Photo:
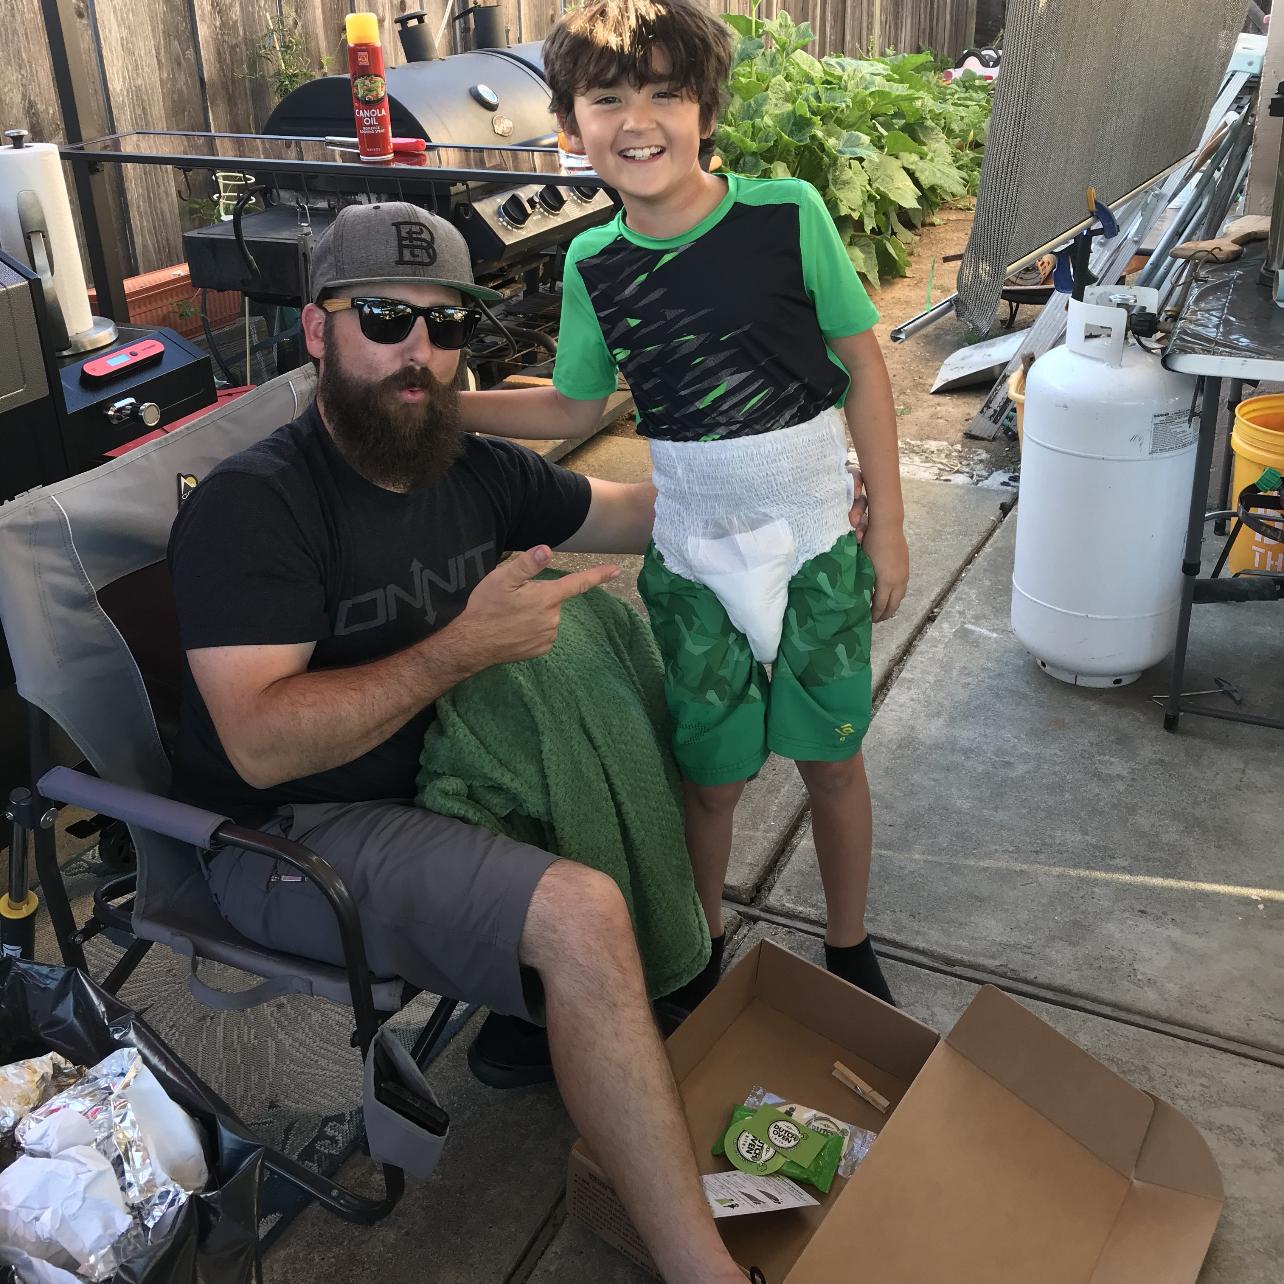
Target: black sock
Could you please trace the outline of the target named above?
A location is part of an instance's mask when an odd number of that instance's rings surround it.
[[[678,989],[663,997],[662,1001],[682,1011],[691,1012],[713,990],[719,979],[725,945],[725,934],[711,938],[711,952],[709,960],[702,971]]]
[[[870,939],[867,935],[859,944],[848,947],[835,947],[826,943],[824,947],[827,970],[854,985],[894,1006],[895,1002],[884,978]]]

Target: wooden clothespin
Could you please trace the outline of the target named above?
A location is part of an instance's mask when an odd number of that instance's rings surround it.
[[[886,1113],[890,1104],[889,1100],[842,1063],[834,1062],[833,1076],[881,1113]]]

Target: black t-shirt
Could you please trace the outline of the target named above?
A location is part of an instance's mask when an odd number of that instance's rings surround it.
[[[443,628],[460,614],[472,589],[508,551],[564,542],[582,525],[589,508],[588,480],[543,461],[531,451],[499,439],[469,436],[460,458],[439,481],[409,495],[389,492],[365,480],[342,458],[313,406],[298,419],[214,468],[183,504],[172,530],[168,553],[184,650],[230,645],[315,643],[309,670],[356,665],[388,656]],[[287,803],[411,797],[431,706],[382,743],[344,766],[259,791],[241,780],[224,751],[189,668],[184,660],[180,727],[174,761],[174,796],[239,818],[258,818]]]

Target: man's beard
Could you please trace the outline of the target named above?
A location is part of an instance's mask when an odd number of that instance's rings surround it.
[[[457,389],[440,381],[426,368],[413,365],[377,382],[360,378],[343,367],[331,329],[327,327],[324,340],[324,358],[318,381],[318,395],[327,424],[339,449],[353,468],[374,484],[398,491],[417,490],[441,478],[462,452],[464,442]],[[422,402],[403,402],[398,393],[409,387],[424,390]]]

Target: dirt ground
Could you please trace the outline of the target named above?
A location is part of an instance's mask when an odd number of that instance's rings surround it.
[[[945,208],[938,212],[936,225],[926,227],[913,247],[907,277],[886,282],[872,297],[882,316],[876,329],[888,367],[897,404],[902,441],[928,440],[958,442],[988,391],[988,386],[934,395],[929,392],[941,364],[951,353],[977,337],[952,314],[897,345],[888,338],[891,331],[954,292],[959,263],[941,261],[944,255],[963,251],[973,222],[971,209]]]
[[[887,282],[871,295],[882,316],[876,329],[890,373],[896,402],[904,468],[907,475],[980,483],[991,477],[1002,485],[1005,474],[1017,468],[1016,444],[1003,438],[993,443],[965,440],[964,432],[989,391],[989,385],[936,395],[929,392],[944,358],[976,337],[952,315],[897,345],[888,338],[890,331],[953,292],[959,264],[941,262],[944,255],[964,250],[972,222],[972,209],[952,207],[939,210],[936,224],[925,228],[913,248],[907,277]],[[632,417],[617,421],[608,431],[614,435],[633,435]],[[1031,323],[1038,312],[1027,307],[1019,316],[1018,327]]]

